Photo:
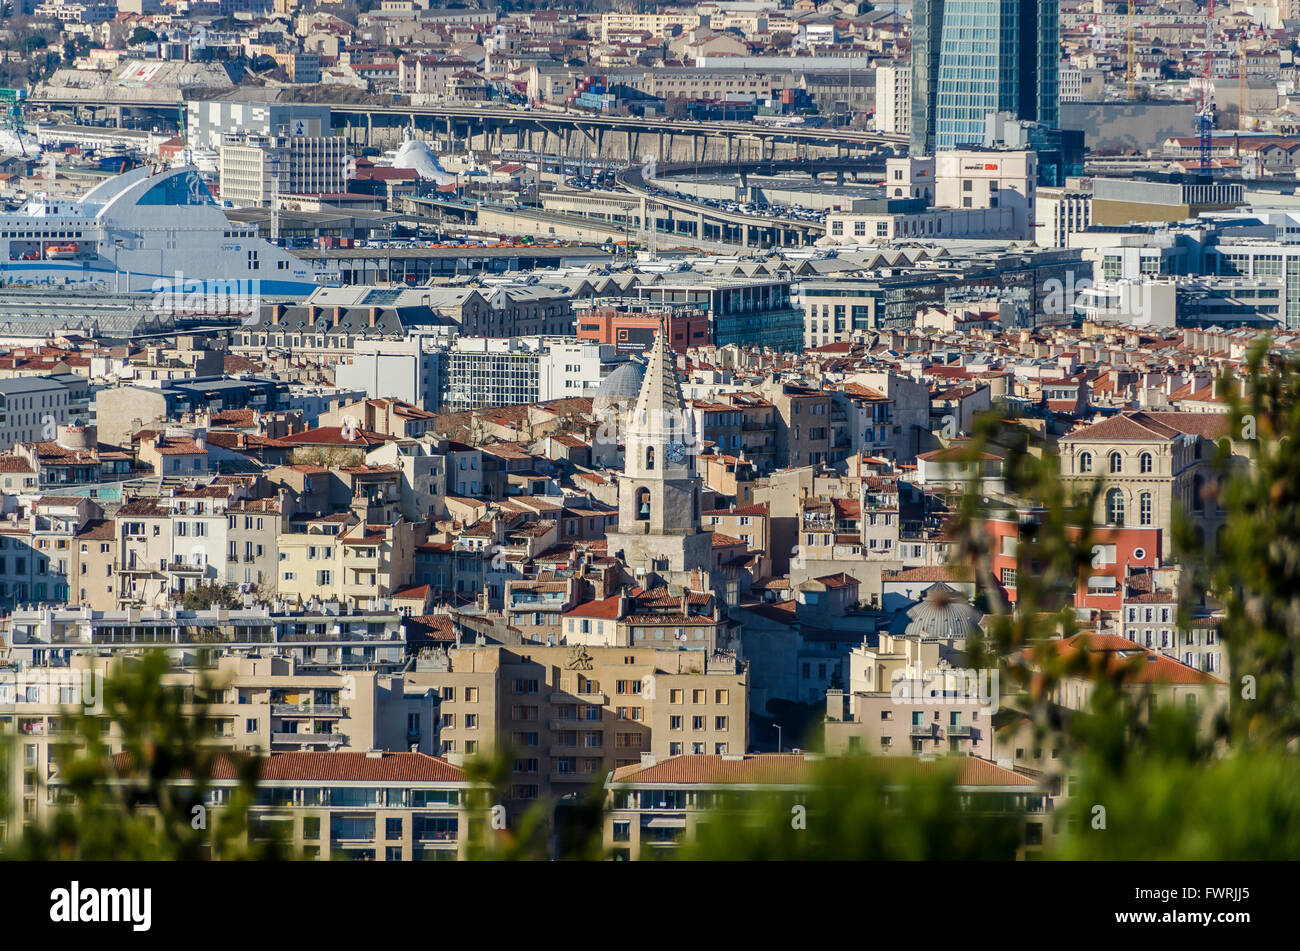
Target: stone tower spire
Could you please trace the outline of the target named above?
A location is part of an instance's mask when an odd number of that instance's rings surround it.
[[[619,520],[617,530],[607,533],[609,553],[620,555],[634,571],[652,571],[666,578],[696,569],[709,570],[711,557],[711,533],[700,531],[701,481],[696,473],[695,456],[699,450],[693,414],[682,393],[682,383],[676,369],[675,356],[669,344],[669,330],[666,317],[661,317],[658,332],[648,354],[647,369],[625,435],[625,465],[619,480]]]

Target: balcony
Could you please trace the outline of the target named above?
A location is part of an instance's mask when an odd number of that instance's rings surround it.
[[[165,570],[173,573],[189,575],[201,575],[206,573],[207,565],[197,565],[180,562],[173,562],[165,566]]]
[[[955,725],[951,724],[946,727],[947,734],[951,737],[971,737],[971,725]]]
[[[574,718],[566,719],[550,719],[547,724],[549,730],[553,731],[575,731],[579,729],[584,721]]]
[[[576,693],[571,693],[564,691],[553,691],[547,698],[551,704],[558,704],[578,702],[591,705],[603,705],[608,702],[608,698],[603,692],[587,693],[580,692]]]
[[[548,779],[552,785],[559,784],[574,784],[589,785],[598,775],[590,772],[581,772],[574,771],[570,772],[549,772]]]
[[[292,704],[274,703],[272,707],[272,714],[276,716],[299,717],[340,717],[344,715],[344,710],[342,706],[321,704]]]
[[[336,733],[321,734],[313,733],[290,733],[280,732],[272,734],[271,738],[272,744],[301,745],[318,745],[337,746],[342,744],[345,738],[342,734]]]
[[[913,723],[910,728],[910,734],[914,736],[933,736],[935,724],[927,722],[919,724]]]

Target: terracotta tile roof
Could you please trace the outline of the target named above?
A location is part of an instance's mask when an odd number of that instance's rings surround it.
[[[261,780],[355,781],[390,782],[465,782],[465,771],[443,759],[422,753],[402,752],[385,752],[373,755],[361,752],[337,752],[294,752],[272,753],[262,758],[259,773]],[[216,754],[213,764],[214,779],[236,780],[239,754],[223,753]],[[120,774],[129,773],[133,767],[133,756],[124,751],[113,756],[113,768]]]
[[[969,566],[958,565],[954,566],[927,566],[884,572],[882,578],[882,582],[925,582],[950,581],[969,582],[974,580],[973,569]]]
[[[1105,655],[1105,663],[1112,674],[1125,665],[1133,663],[1135,668],[1125,679],[1128,683],[1151,684],[1187,684],[1218,685],[1224,683],[1217,678],[1115,635],[1101,635],[1089,632],[1084,632],[1052,644],[1063,657],[1085,649],[1093,653]]]
[[[851,587],[859,585],[858,580],[843,572],[820,577],[813,579],[829,588],[835,589]]]
[[[283,437],[280,441],[286,444],[298,446],[319,445],[338,446],[346,448],[367,449],[396,439],[389,435],[358,428],[353,431],[351,439],[344,438],[342,426],[324,426]]]
[[[808,759],[802,754],[767,754],[742,756],[708,755],[685,755],[668,758],[649,766],[636,764],[616,769],[611,778],[613,783],[644,784],[810,784],[813,780],[817,761]],[[957,785],[992,787],[1002,786],[1031,787],[1037,785],[1033,779],[978,757],[958,757],[953,760],[921,761],[915,757],[871,757],[871,765],[885,773],[889,781],[900,783],[934,774],[938,771],[957,766]]]
[[[620,605],[620,598],[618,594],[604,599],[586,601],[578,604],[563,613],[563,617],[591,618],[596,619],[617,619]]]
[[[431,589],[430,585],[427,584],[423,585],[412,585],[400,588],[392,592],[390,597],[394,599],[424,599],[428,597]]]
[[[412,644],[422,641],[432,641],[442,643],[454,643],[456,639],[456,631],[451,617],[447,615],[421,615],[409,617],[406,622],[408,639]]]
[[[1145,412],[1134,412],[1112,417],[1076,430],[1063,437],[1072,440],[1078,439],[1099,440],[1171,440],[1182,434],[1190,434],[1213,440],[1222,437],[1227,431],[1228,415],[1223,413]]]
[[[704,516],[724,516],[729,515],[752,516],[766,516],[770,513],[768,503],[762,503],[746,506],[738,506],[734,508],[726,509],[718,509],[708,510],[702,513]]]

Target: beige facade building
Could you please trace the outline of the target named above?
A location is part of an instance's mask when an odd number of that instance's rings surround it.
[[[166,679],[191,699],[208,676],[217,689],[207,708],[215,746],[268,753],[407,751],[430,754],[438,747],[437,695],[429,688],[411,687],[401,676],[368,670],[342,671],[303,665],[289,656],[254,657],[228,655],[219,657],[215,669],[178,669]],[[15,813],[9,819],[15,825],[45,818],[52,807],[56,770],[55,746],[70,739],[63,726],[70,713],[82,711],[96,716],[103,711],[104,683],[117,662],[80,653],[73,656],[71,666],[8,668],[0,670],[0,737],[14,736],[19,768],[12,771],[10,798]],[[106,735],[111,750],[120,751],[122,741],[116,725]]]
[[[1226,413],[1130,412],[1076,429],[1060,439],[1061,479],[1081,489],[1099,479],[1103,482],[1095,516],[1099,524],[1156,528],[1161,530],[1165,560],[1170,557],[1171,532],[1179,512],[1191,518],[1196,534],[1212,547],[1226,516],[1214,500],[1206,500],[1205,493],[1213,478],[1212,463],[1214,442],[1226,434]]]
[[[744,823],[759,816],[759,810],[775,797],[790,805],[806,805],[811,823],[820,800],[829,794],[817,790],[817,756],[806,754],[725,755],[663,758],[647,754],[641,762],[614,770],[606,783],[604,845],[614,860],[662,859],[695,838],[700,823],[720,820]],[[984,759],[962,757],[955,785],[964,811],[974,815],[1004,812],[1008,798],[1025,813],[1022,856],[1031,857],[1043,840],[1047,798],[1032,778]],[[908,758],[876,757],[874,763],[887,777],[886,790],[896,795],[910,779],[932,768],[932,764]],[[898,806],[887,801],[880,804],[885,812]],[[770,834],[770,830],[754,827],[754,835]]]
[[[434,687],[441,698],[441,753],[453,760],[500,751],[510,756],[509,809],[518,811],[541,798],[565,796],[601,782],[610,769],[640,762],[642,754],[700,756],[745,751],[748,737],[748,668],[733,655],[687,650],[586,646],[560,647],[456,646],[422,660],[408,676],[411,688]]]

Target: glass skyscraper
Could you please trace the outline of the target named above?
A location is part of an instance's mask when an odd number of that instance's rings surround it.
[[[929,155],[938,150],[980,144],[984,137],[986,114],[1008,111],[1020,119],[1033,120],[1055,127],[1059,119],[1059,0],[913,0],[912,117],[910,151],[915,155]]]

